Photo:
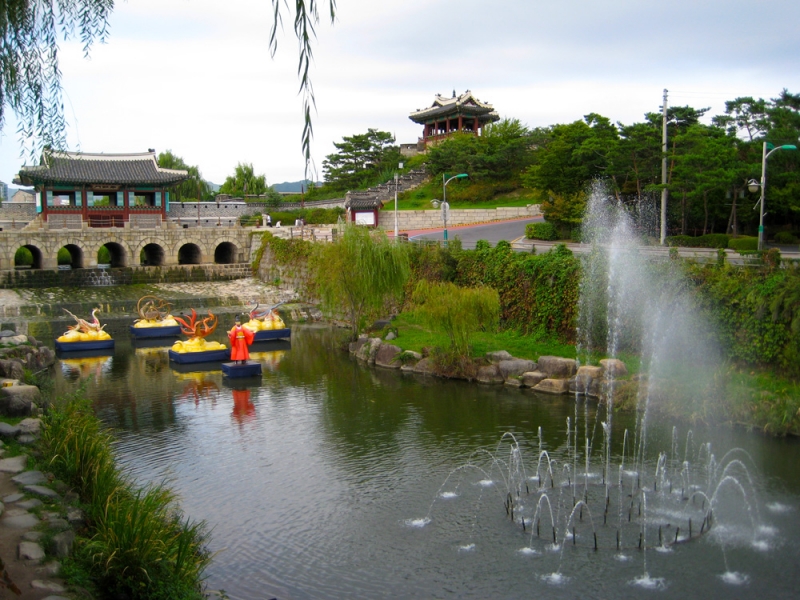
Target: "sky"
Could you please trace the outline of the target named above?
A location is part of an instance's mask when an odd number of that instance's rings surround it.
[[[725,101],[744,96],[775,98],[784,88],[800,94],[800,34],[800,3],[795,0],[547,0],[338,0],[335,24],[331,25],[326,7],[318,24],[311,75],[316,95],[312,157],[321,180],[323,158],[334,151],[333,141],[374,128],[394,133],[398,143],[415,143],[423,128],[407,119],[410,112],[431,105],[437,92],[447,96],[471,89],[480,100],[491,103],[502,117],[516,118],[531,127],[572,122],[593,111],[625,125],[642,120],[646,112],[659,112],[664,88],[669,90],[669,104],[711,108],[708,116],[724,113]],[[270,57],[268,41],[272,21],[271,0],[118,0],[110,19],[110,35],[85,58],[79,40],[61,42],[60,59],[69,150],[115,153],[171,150],[188,164],[198,166],[204,178],[220,185],[240,161],[250,163],[272,184],[303,179],[304,163],[300,142],[303,125],[302,106],[297,75],[297,43],[287,14],[274,59]],[[17,138],[15,116],[9,111],[0,139],[0,180],[10,184],[21,165],[32,163]]]

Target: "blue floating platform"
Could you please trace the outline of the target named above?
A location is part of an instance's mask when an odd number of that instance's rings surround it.
[[[261,376],[262,372],[262,366],[260,362],[252,361],[248,361],[244,364],[232,362],[226,362],[222,364],[222,371],[224,376],[231,378],[243,378]]]
[[[254,333],[254,342],[287,339],[291,337],[291,328],[282,328],[284,329],[268,330],[261,330]]]
[[[168,350],[170,360],[178,364],[189,364],[209,362],[219,362],[229,360],[230,356],[230,349],[215,350],[200,352],[196,352],[178,353],[172,350]]]
[[[133,337],[137,339],[154,338],[176,337],[181,334],[181,327],[176,325],[177,326],[153,327],[144,327],[138,328],[130,325],[130,332]]]
[[[55,341],[55,350],[61,352],[76,352],[100,350],[114,350],[114,342],[113,338],[108,340],[81,341],[75,342],[63,342]]]

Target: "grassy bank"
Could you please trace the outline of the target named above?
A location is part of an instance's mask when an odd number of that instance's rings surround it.
[[[117,466],[112,448],[112,437],[96,417],[89,402],[81,397],[58,401],[45,417],[39,446],[41,469],[50,472],[78,494],[80,506],[86,514],[87,529],[76,539],[73,557],[65,563],[61,575],[72,585],[87,589],[96,597],[112,599],[124,598],[134,600],[200,600],[203,571],[211,558],[205,546],[207,536],[205,524],[184,519],[177,506],[175,494],[164,485],[138,486]]]

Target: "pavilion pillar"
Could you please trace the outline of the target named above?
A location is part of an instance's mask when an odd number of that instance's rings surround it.
[[[458,130],[459,132],[463,130],[463,115],[459,114],[458,119]]]

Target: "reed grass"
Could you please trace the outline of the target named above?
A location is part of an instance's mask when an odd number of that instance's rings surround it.
[[[106,598],[124,598],[133,600],[202,599],[203,571],[212,558],[205,546],[208,538],[206,524],[185,519],[178,509],[176,494],[163,484],[138,487],[116,464],[112,446],[113,437],[95,416],[89,402],[81,398],[70,398],[52,409],[45,418],[40,445],[43,459],[55,475],[72,486],[79,495],[86,511],[90,534],[88,538],[79,539],[76,561],[91,577],[100,596]]]

